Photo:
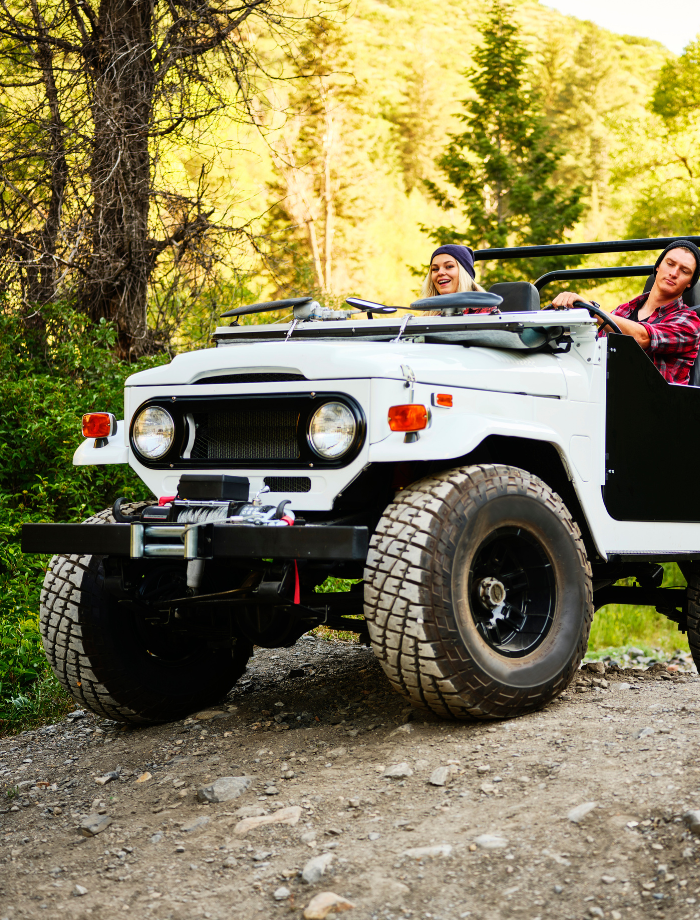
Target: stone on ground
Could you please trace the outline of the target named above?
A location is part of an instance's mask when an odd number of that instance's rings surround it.
[[[252,778],[248,776],[238,776],[234,777],[222,777],[209,784],[201,786],[197,791],[197,797],[200,802],[219,803],[226,802],[239,797],[248,790],[252,782]]]
[[[332,912],[340,912],[352,909],[355,905],[348,900],[332,892],[322,892],[314,897],[304,911],[303,916],[305,920],[323,920]]]

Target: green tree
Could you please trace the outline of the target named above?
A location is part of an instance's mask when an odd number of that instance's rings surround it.
[[[246,228],[229,228],[210,204],[206,173],[211,164],[204,161],[195,193],[170,186],[167,163],[176,144],[197,146],[195,138],[218,118],[235,116],[251,120],[252,77],[260,71],[256,45],[269,29],[288,32],[280,0],[245,0],[233,5],[223,0],[9,0],[0,4],[0,222],[0,278],[3,286],[32,317],[52,300],[66,299],[97,323],[103,318],[116,324],[118,353],[134,358],[158,350],[163,344],[148,322],[149,293],[164,264],[180,273],[172,289],[199,291],[201,273],[213,263],[217,242],[246,237]]]
[[[551,136],[540,95],[533,89],[528,64],[528,51],[521,39],[512,4],[506,0],[491,0],[487,16],[480,26],[483,42],[474,52],[474,66],[466,71],[475,96],[464,101],[460,117],[466,126],[463,132],[453,135],[437,164],[451,187],[444,191],[436,183],[425,181],[433,197],[445,210],[461,209],[463,222],[460,227],[442,226],[429,231],[432,239],[438,243],[467,242],[475,248],[559,243],[580,219],[583,210],[582,187],[553,181],[563,153]],[[564,266],[559,259],[517,260],[508,270],[508,278],[524,277],[531,279],[548,270]],[[492,282],[502,277],[503,268],[497,273],[486,265],[481,270],[481,281]],[[568,265],[580,260],[570,258]]]
[[[681,56],[667,61],[661,69],[649,102],[646,117],[635,122],[624,122],[619,126],[620,144],[613,178],[627,218],[627,233],[632,236],[669,236],[695,233],[700,219],[700,71],[700,40],[688,44]]]
[[[272,242],[266,257],[266,265],[275,282],[278,294],[307,289],[332,298],[336,287],[334,273],[339,254],[343,251],[342,226],[352,219],[353,185],[358,176],[351,136],[358,128],[356,121],[363,89],[353,74],[353,55],[341,24],[319,17],[308,22],[302,41],[288,53],[289,76],[295,88],[283,102],[287,122],[271,148],[276,178],[268,185],[274,198],[265,234]]]
[[[690,114],[697,114],[700,110],[700,38],[685,47],[683,54],[679,57],[668,60],[662,69],[651,102],[651,110],[669,124],[682,123]]]

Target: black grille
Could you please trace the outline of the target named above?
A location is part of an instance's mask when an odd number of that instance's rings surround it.
[[[258,407],[234,410],[222,409],[194,415],[196,434],[190,457],[194,460],[258,461],[265,460],[295,460],[299,458],[300,452],[297,435],[298,413],[293,407],[271,408]]]
[[[305,493],[311,491],[311,480],[307,477],[264,477],[264,484],[268,486],[271,492],[278,493]]]
[[[261,372],[259,373],[239,373],[207,376],[194,382],[197,384],[214,384],[237,383],[272,382],[291,381],[300,381],[308,379],[302,374],[278,372]]]

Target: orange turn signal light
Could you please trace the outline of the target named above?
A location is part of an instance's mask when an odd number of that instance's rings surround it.
[[[116,419],[114,415],[110,413],[90,413],[84,415],[82,421],[82,428],[83,436],[87,438],[105,438],[110,437],[116,434],[117,426]]]
[[[445,393],[432,393],[432,403],[434,406],[445,407],[449,408],[453,407],[453,395]]]
[[[394,406],[389,409],[388,416],[389,427],[392,431],[403,432],[409,432],[422,430],[427,428],[429,418],[426,406],[419,404],[407,404]]]

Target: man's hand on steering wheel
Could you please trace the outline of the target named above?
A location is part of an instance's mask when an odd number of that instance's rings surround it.
[[[586,303],[584,304],[593,306],[589,302],[584,300],[580,295],[572,292],[565,291],[557,295],[552,302],[552,306],[555,308],[564,309],[573,309],[575,304]]]
[[[599,304],[583,300],[580,295],[573,292],[562,292],[554,299],[548,309],[563,309],[588,308],[590,314],[596,321],[601,330],[606,326],[615,333],[624,334],[622,329],[618,325],[609,315],[602,311]]]

